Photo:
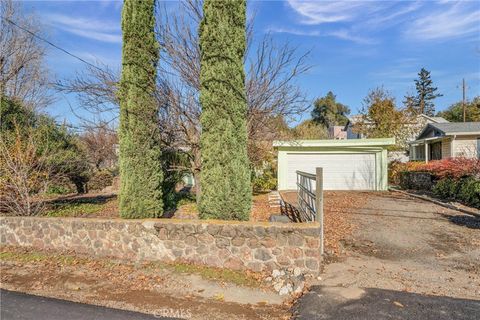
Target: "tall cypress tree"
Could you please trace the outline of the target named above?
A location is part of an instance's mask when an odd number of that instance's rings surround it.
[[[201,178],[201,186],[202,190],[199,209],[201,218],[213,218],[229,220],[248,220],[251,206],[251,187],[249,163],[247,152],[247,127],[246,122],[247,108],[245,88],[244,57],[246,45],[246,0],[229,0],[225,1],[211,0],[205,0],[203,6],[204,16],[199,29],[201,56],[200,91],[200,100],[202,107],[201,123],[202,127],[201,144],[202,165]]]
[[[417,94],[414,101],[414,110],[419,114],[424,114],[428,116],[433,116],[435,113],[435,107],[433,101],[435,98],[443,96],[442,94],[436,93],[438,87],[434,87],[431,79],[430,72],[423,68],[422,68],[418,74],[419,78],[415,80],[414,79],[415,83]]]
[[[158,105],[154,98],[156,83],[156,69],[159,57],[158,45],[154,33],[155,19],[154,14],[155,0],[124,0],[122,19],[123,44],[122,53],[122,73],[119,96],[120,100],[120,126],[119,130],[120,142],[120,215],[125,218],[143,218],[158,217],[163,213],[162,192],[162,185],[163,177],[161,161],[161,152],[158,125]]]

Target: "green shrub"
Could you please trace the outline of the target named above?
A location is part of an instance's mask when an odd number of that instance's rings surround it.
[[[449,199],[454,199],[457,197],[458,189],[460,184],[459,181],[450,178],[446,178],[438,181],[432,190],[435,195],[436,196],[440,198]]]
[[[52,178],[49,182],[46,190],[45,191],[46,194],[65,194],[74,193],[76,192],[76,188],[74,184],[67,177],[63,176],[58,176],[54,178]]]
[[[459,185],[457,197],[457,200],[465,204],[476,208],[480,208],[480,180],[476,179],[473,177],[469,177],[459,181]]]
[[[275,190],[277,185],[277,180],[276,176],[274,172],[270,170],[264,172],[260,175],[253,178],[253,189],[258,192],[260,191],[264,191]]]
[[[52,184],[47,187],[46,193],[49,194],[67,194],[72,192],[72,190],[67,187],[63,185]]]
[[[196,199],[195,194],[187,192],[181,192],[177,193],[176,194],[176,202],[177,200],[176,206],[178,207],[182,206],[186,204],[195,203],[196,201]]]
[[[436,184],[433,189],[434,194],[438,197],[443,199],[454,200],[465,204],[466,205],[478,208],[480,208],[480,181],[474,177],[469,177],[461,179],[455,180],[457,179],[446,178],[439,180]]]
[[[95,172],[90,179],[88,183],[89,190],[101,190],[108,186],[111,186],[113,182],[113,175],[110,171],[106,170],[102,170]]]

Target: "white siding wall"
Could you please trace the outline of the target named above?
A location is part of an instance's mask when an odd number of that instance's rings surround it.
[[[442,140],[442,159],[449,158],[452,156],[451,153],[451,144],[452,146],[451,139],[449,138]]]
[[[463,157],[476,158],[477,156],[477,138],[480,136],[457,136],[453,144],[453,148],[454,152],[453,156],[456,157]]]

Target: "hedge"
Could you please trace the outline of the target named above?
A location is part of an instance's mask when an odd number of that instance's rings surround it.
[[[438,181],[437,182],[432,190],[435,195],[436,196],[443,199],[452,200],[460,202],[466,205],[480,209],[480,180],[474,177],[466,177],[458,180],[450,178],[445,178]]]
[[[391,183],[398,185],[404,189],[431,190],[436,197],[459,202],[476,208],[480,208],[480,159],[458,158],[450,158],[441,160],[431,161],[427,163],[417,162],[400,163],[396,162],[391,164],[389,176]]]

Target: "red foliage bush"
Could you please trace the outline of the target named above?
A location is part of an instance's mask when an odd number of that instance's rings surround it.
[[[428,172],[437,178],[440,179],[446,178],[459,179],[463,177],[473,176],[474,177],[480,178],[480,159],[462,158],[447,158],[449,159],[437,160],[433,160],[427,163],[413,163],[411,162],[406,164],[405,171],[417,171]]]
[[[425,163],[421,162],[409,162],[405,163],[398,161],[393,161],[389,163],[388,174],[389,183],[395,185],[399,185],[401,180],[401,176],[402,172],[411,172],[415,171],[424,172],[427,170],[424,167]]]

